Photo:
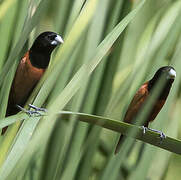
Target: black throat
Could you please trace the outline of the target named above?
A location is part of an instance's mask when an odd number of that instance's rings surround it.
[[[46,69],[48,67],[51,55],[51,52],[44,52],[46,51],[42,52],[37,52],[36,50],[30,49],[29,55],[30,61],[32,65],[33,66],[37,68],[44,69]]]
[[[161,100],[165,100],[167,97],[170,91],[172,84],[174,80],[175,79],[171,79],[167,80],[164,84],[164,86],[159,94],[158,99]],[[148,90],[151,91],[152,91],[157,83],[157,79],[155,79],[154,77],[149,81],[148,86]]]

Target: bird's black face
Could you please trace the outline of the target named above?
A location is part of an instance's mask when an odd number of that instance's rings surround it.
[[[38,68],[43,68],[43,69],[47,68],[47,67],[49,63],[51,54],[55,47],[60,44],[63,43],[63,39],[57,34],[56,33],[47,31],[40,34],[35,40],[31,48],[30,49],[30,60],[32,65]]]
[[[174,68],[170,66],[166,66],[162,67],[156,72],[154,76],[149,82],[148,87],[149,91],[151,91],[157,83],[159,85],[160,82],[158,81],[161,80],[164,84],[164,85],[160,93],[160,94],[159,98],[162,99],[166,99],[166,97],[167,97],[173,82],[176,76],[176,72]]]
[[[163,66],[165,67],[161,67],[155,74],[153,78],[157,79],[162,77],[163,78],[166,80],[170,80],[173,81],[174,80],[176,76],[176,72],[174,68],[170,66]]]
[[[36,49],[36,51],[46,51],[51,53],[54,48],[58,45],[62,43],[63,43],[63,39],[57,34],[53,32],[51,32],[47,31],[49,32],[44,32],[42,33],[38,36],[33,44],[32,49]]]

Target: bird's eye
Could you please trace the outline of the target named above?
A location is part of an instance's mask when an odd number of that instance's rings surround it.
[[[48,38],[49,39],[53,41],[54,40],[55,40],[56,35],[49,35]]]

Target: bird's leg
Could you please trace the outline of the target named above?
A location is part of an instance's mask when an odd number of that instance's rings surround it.
[[[148,131],[148,128],[144,126],[141,126],[141,127],[143,130],[143,134],[147,133],[146,132],[147,129]]]
[[[161,131],[149,128],[148,129],[154,132],[156,132],[160,134],[160,137],[161,141],[166,138],[166,135],[162,132]]]
[[[36,106],[32,105],[30,105],[28,106],[34,110],[27,110],[24,108],[18,105],[16,105],[18,109],[19,109],[29,115],[30,117],[34,115],[36,116],[40,116],[44,115],[39,112],[40,111],[44,111],[45,112],[43,109],[45,108],[36,108]]]
[[[36,111],[48,112],[47,111],[47,109],[43,108],[36,107],[35,105],[29,104],[29,107],[35,110]]]
[[[41,113],[37,111],[28,110],[18,105],[16,105],[16,107],[30,116],[34,115],[35,113],[38,117],[39,115],[40,117]]]
[[[150,130],[154,132],[156,132],[160,134],[160,137],[161,141],[166,138],[166,135],[162,132],[158,130],[153,129],[143,126],[142,125],[143,133],[144,135],[146,132],[146,130]]]

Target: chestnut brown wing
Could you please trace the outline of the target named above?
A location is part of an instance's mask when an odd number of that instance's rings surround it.
[[[147,82],[143,84],[136,93],[131,102],[125,115],[125,117],[123,121],[129,123],[133,123],[133,118],[135,118],[138,113],[145,102],[145,101],[147,98],[149,94],[148,87],[148,82]]]
[[[129,123],[133,123],[133,117],[134,119],[143,105],[149,94],[148,89],[148,82],[147,82],[143,84],[136,93],[131,102],[126,113],[123,121]],[[124,136],[122,135],[121,134],[117,145],[115,151],[115,155],[118,152]]]

